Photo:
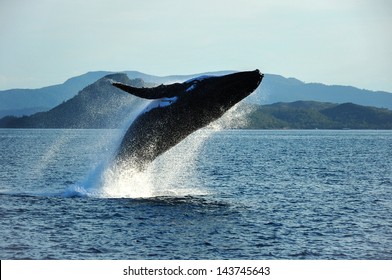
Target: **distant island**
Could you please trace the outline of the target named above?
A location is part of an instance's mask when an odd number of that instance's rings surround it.
[[[274,102],[270,104],[261,104],[257,102],[262,93],[257,92],[240,105],[248,112],[245,121],[230,128],[251,129],[392,129],[392,112],[389,108],[392,103],[392,94],[380,92],[366,92],[350,87],[328,86],[317,84],[305,84],[296,80],[286,79],[280,76],[267,76],[260,89],[270,91],[267,96],[271,101],[280,96],[281,100],[290,100],[290,98],[306,98],[312,100],[312,96],[316,101],[310,101],[303,100],[288,102]],[[22,116],[8,115],[0,119],[0,128],[119,128],[124,121],[132,115],[132,111],[142,106],[144,101],[121,91],[112,86],[107,77],[103,77],[85,86],[86,81],[79,79],[77,83],[84,86],[76,95],[68,94],[69,99],[49,109],[50,105],[37,102],[33,103],[40,108],[48,108],[44,111]],[[189,77],[176,76],[164,77],[144,76],[140,72],[137,78],[130,79],[126,73],[111,74],[109,78],[138,87],[149,87],[155,85],[159,82],[182,80]],[[367,104],[382,103],[384,108],[355,104],[355,100]],[[19,98],[19,106],[17,110],[25,109],[20,92],[14,96]],[[354,102],[325,102],[317,100],[341,100],[346,101],[349,96]],[[55,87],[57,91],[61,92],[60,87],[53,86],[43,91],[53,96],[49,89]],[[11,100],[10,96],[12,92],[5,92],[8,94],[4,100]],[[3,90],[0,94],[0,99],[6,95]],[[5,111],[12,112],[11,104]],[[41,99],[45,100],[45,94],[41,93]],[[341,94],[333,91],[340,88]],[[70,88],[78,88],[74,83]],[[313,96],[310,88],[315,88]],[[100,72],[99,76],[108,73]],[[89,77],[88,81],[94,78]],[[97,77],[97,73],[92,76]]]

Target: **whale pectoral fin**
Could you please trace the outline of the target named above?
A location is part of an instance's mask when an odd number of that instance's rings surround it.
[[[155,99],[153,95],[151,93],[149,88],[138,88],[134,87],[121,83],[115,82],[111,82],[112,85],[122,90],[138,97],[144,98],[147,99]]]
[[[169,98],[177,96],[186,90],[188,86],[187,84],[176,83],[168,85],[162,85],[152,88],[138,88],[134,87],[121,83],[115,82],[111,82],[112,85],[124,91],[141,98],[148,99],[154,99]]]

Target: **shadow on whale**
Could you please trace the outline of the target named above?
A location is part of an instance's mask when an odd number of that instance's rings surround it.
[[[254,91],[260,84],[264,76],[259,70],[234,73],[223,76],[201,76],[184,82],[158,86],[153,88],[137,88],[111,80],[112,85],[135,96],[153,101],[134,119],[123,138],[117,153],[115,163],[127,165],[131,163],[133,168],[142,171],[156,158],[180,142],[192,133],[218,119],[227,111]]]

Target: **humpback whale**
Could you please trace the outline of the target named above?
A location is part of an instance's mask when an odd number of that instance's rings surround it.
[[[112,85],[137,97],[153,100],[138,116],[129,127],[117,152],[116,162],[125,164],[130,163],[136,169],[143,170],[148,164],[192,133],[218,119],[229,109],[253,92],[260,84],[264,75],[258,69],[251,71],[239,72],[223,76],[201,76],[184,82],[158,86],[153,88],[138,88],[118,82],[111,81]]]

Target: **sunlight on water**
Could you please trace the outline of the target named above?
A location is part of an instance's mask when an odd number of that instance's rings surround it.
[[[2,207],[2,225],[0,229],[0,257],[4,259],[151,259],[280,259],[390,259],[392,244],[391,234],[392,168],[392,131],[264,130],[215,131],[209,128],[194,134],[160,158],[143,174],[124,174],[123,180],[110,169],[110,143],[123,133],[119,130],[18,130],[12,129],[0,130],[0,203]],[[37,178],[33,168],[36,162],[46,168],[42,178]],[[110,199],[110,197],[134,197],[138,196],[150,197],[146,199]],[[200,143],[200,147],[193,147],[192,143]]]

